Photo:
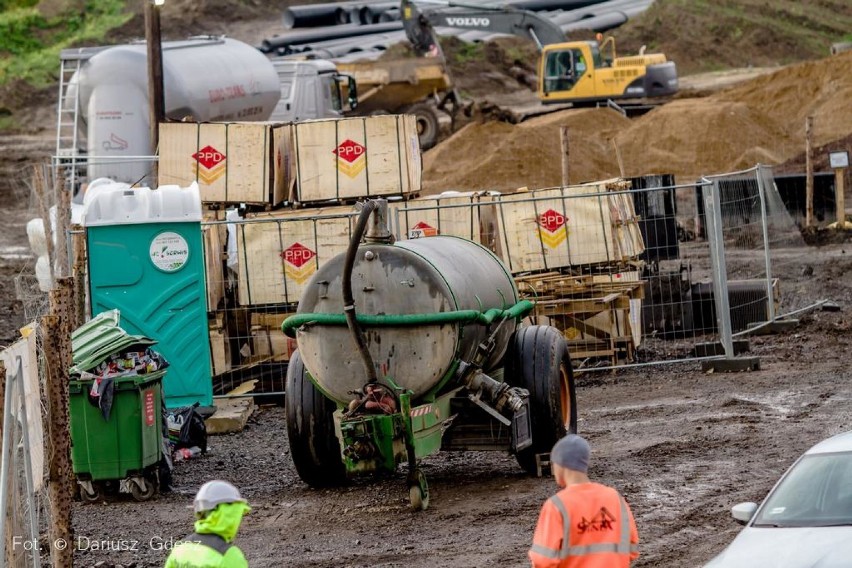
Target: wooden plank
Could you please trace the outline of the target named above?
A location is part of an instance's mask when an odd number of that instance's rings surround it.
[[[403,195],[419,192],[422,167],[415,118],[410,115],[386,115],[333,120],[306,121],[295,125],[293,139],[297,181],[296,200],[302,204],[333,200],[353,200],[365,197]]]

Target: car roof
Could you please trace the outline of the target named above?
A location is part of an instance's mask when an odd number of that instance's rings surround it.
[[[852,431],[848,431],[834,436],[822,441],[815,445],[806,452],[807,455],[827,453],[852,451]]]

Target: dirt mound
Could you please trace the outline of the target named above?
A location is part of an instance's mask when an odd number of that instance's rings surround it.
[[[852,52],[818,61],[794,65],[708,97],[676,100],[631,121],[611,111],[589,109],[560,112],[516,125],[472,125],[425,155],[424,185],[429,189],[504,189],[522,186],[541,187],[560,183],[561,174],[558,126],[564,124],[571,128],[571,182],[606,178],[619,173],[611,140],[615,138],[627,176],[661,173],[674,173],[680,182],[691,181],[700,176],[747,168],[759,163],[777,165],[802,153],[805,117],[814,115],[814,140],[817,145],[841,139],[852,134],[852,108],[847,104],[852,98]]]
[[[786,133],[764,114],[744,102],[722,102],[708,98],[675,101],[656,109],[620,133],[616,139],[621,150],[627,175],[670,173],[686,178],[746,168],[758,163],[777,163],[785,158],[774,150],[778,142],[789,143]]]
[[[523,186],[534,187],[554,186],[561,184],[561,161],[560,126],[568,126],[570,130],[570,153],[569,164],[572,183],[597,179],[618,174],[618,167],[608,139],[629,124],[629,120],[609,109],[579,109],[559,112],[514,126],[503,122],[474,123],[466,126],[436,148],[426,153],[424,159],[424,188],[428,194],[450,189],[475,190],[485,189],[510,190]]]

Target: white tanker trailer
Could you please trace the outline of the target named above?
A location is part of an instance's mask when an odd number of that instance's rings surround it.
[[[71,80],[61,114],[76,113],[78,133],[85,139],[89,178],[107,177],[129,183],[143,182],[150,169],[150,143],[147,56],[144,42],[105,48],[87,48],[62,52],[63,60],[72,59],[76,52],[82,60],[79,70]],[[280,98],[281,88],[275,68],[266,57],[254,48],[240,41],[218,37],[200,37],[163,43],[163,75],[165,114],[169,120],[216,121],[240,120],[247,121],[268,119]]]
[[[357,474],[394,471],[401,462],[408,465],[409,496],[414,510],[428,507],[428,486],[417,461],[440,450],[502,450],[514,453],[520,465],[531,474],[540,471],[541,460],[560,436],[576,430],[576,408],[572,370],[564,336],[550,326],[518,326],[533,304],[520,298],[511,274],[492,252],[476,243],[446,235],[395,242],[386,227],[386,202],[368,201],[360,214],[347,252],[324,264],[313,276],[299,302],[297,314],[286,319],[281,328],[297,340],[298,348],[290,360],[286,381],[286,415],[291,454],[299,476],[312,487],[334,486]]]

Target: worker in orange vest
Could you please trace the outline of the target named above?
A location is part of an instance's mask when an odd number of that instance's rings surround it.
[[[638,534],[630,508],[622,496],[615,489],[589,480],[587,474],[590,451],[588,442],[578,435],[569,434],[556,443],[550,455],[552,472],[560,491],[545,502],[541,510],[529,555],[533,568],[627,568],[638,556]]]

